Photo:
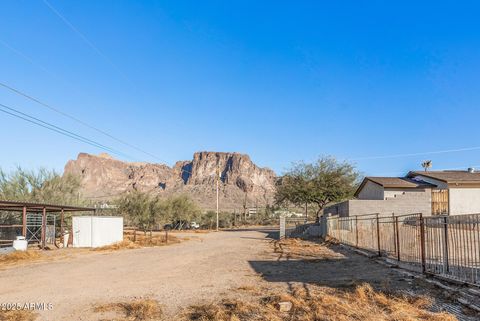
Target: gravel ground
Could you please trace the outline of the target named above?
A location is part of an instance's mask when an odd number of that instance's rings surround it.
[[[0,303],[25,302],[44,302],[53,304],[53,309],[49,311],[40,311],[40,320],[95,320],[96,316],[91,309],[93,304],[126,300],[136,297],[151,297],[161,302],[168,314],[173,315],[181,307],[207,299],[213,299],[232,288],[259,280],[248,262],[253,259],[259,259],[269,247],[265,233],[245,230],[236,232],[217,232],[182,235],[178,233],[174,235],[189,237],[188,241],[168,246],[111,252],[98,252],[88,251],[74,257],[62,259],[51,262],[41,262],[0,270]]]
[[[400,274],[365,257],[336,247],[312,247],[312,252],[305,252],[306,247],[304,241],[298,241],[299,256],[295,252],[284,253],[274,246],[270,238],[272,230],[250,230],[226,231],[200,234],[175,234],[190,239],[181,243],[163,247],[105,252],[84,251],[80,254],[59,259],[49,262],[39,262],[21,266],[5,268],[0,271],[0,303],[19,302],[45,302],[54,304],[51,311],[41,311],[40,320],[99,320],[103,317],[92,310],[92,305],[113,302],[127,301],[133,298],[153,298],[162,304],[169,320],[183,308],[192,304],[215,301],[226,296],[242,296],[241,291],[234,291],[240,287],[251,286],[280,291],[286,290],[296,284],[308,285],[313,284],[348,289],[365,282],[381,290],[413,291],[432,295],[440,304],[445,302],[439,292],[428,286],[407,280]]]

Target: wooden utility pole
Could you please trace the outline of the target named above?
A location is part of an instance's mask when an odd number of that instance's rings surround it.
[[[27,219],[26,206],[23,207],[22,224],[22,234],[26,239],[27,235]]]
[[[220,230],[219,229],[219,187],[220,173],[219,164],[217,164],[216,175],[216,231]]]

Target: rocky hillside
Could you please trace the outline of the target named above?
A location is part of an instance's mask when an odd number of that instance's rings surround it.
[[[247,155],[236,153],[208,152],[198,152],[193,155],[193,160],[176,162],[173,168],[163,164],[124,162],[117,160],[106,154],[94,155],[80,153],[76,160],[69,160],[65,167],[64,173],[78,175],[82,178],[84,196],[91,199],[101,200],[112,199],[132,190],[139,190],[165,196],[177,194],[187,194],[205,209],[214,209],[216,204],[215,175],[218,165],[220,170],[220,203],[223,210],[241,209],[246,199],[247,207],[264,206],[273,202],[275,174],[271,169],[257,167]]]

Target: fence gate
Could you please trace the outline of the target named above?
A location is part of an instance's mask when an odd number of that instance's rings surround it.
[[[431,195],[432,199],[432,215],[444,215],[448,214],[449,210],[449,194],[447,189],[432,189]]]
[[[36,242],[41,243],[42,223],[42,214],[36,213],[27,213],[26,220],[26,240],[30,243]],[[46,229],[45,233],[46,233],[45,237],[46,243],[54,243],[55,237],[55,214],[46,214]]]

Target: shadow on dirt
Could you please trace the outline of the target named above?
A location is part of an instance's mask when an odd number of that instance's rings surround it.
[[[331,244],[322,244],[317,240],[314,242],[303,241],[306,243],[323,248],[322,253],[297,253],[295,252],[275,253],[279,255],[275,260],[249,261],[249,265],[265,280],[269,282],[301,283],[312,284],[337,288],[352,288],[363,283],[370,283],[375,289],[388,290],[395,287],[397,290],[411,288],[410,282],[405,282],[405,278],[394,271],[382,265],[373,262],[368,258],[344,249],[339,246]]]
[[[279,231],[278,227],[254,227],[250,228],[229,229],[222,230],[228,232],[239,232],[252,231],[256,231],[265,234],[265,238],[267,238],[273,240],[278,240],[279,238]],[[241,237],[244,238],[246,237]]]

